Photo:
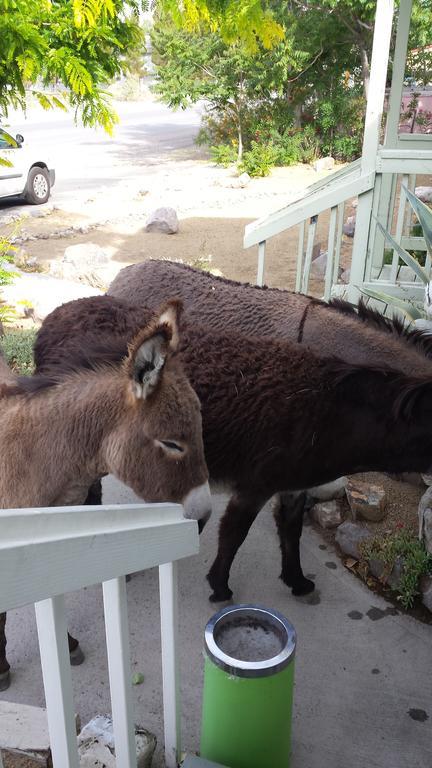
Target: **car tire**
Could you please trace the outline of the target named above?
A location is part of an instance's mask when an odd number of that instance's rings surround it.
[[[30,169],[28,176],[25,192],[25,197],[28,202],[32,204],[42,204],[46,202],[50,195],[50,182],[47,169],[36,166]]]

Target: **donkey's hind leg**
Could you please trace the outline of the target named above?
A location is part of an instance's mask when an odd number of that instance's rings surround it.
[[[304,510],[306,499],[306,493],[290,493],[286,492],[278,495],[275,500],[273,513],[277,526],[282,556],[282,569],[280,577],[285,584],[292,588],[293,595],[298,596],[307,594],[314,590],[314,582],[304,576],[302,571],[300,559],[300,539],[302,531]]]
[[[252,499],[248,496],[236,494],[230,500],[226,510],[221,520],[219,530],[218,550],[216,558],[207,576],[208,581],[213,590],[213,594],[209,598],[211,602],[216,602],[228,600],[232,597],[232,592],[228,585],[230,567],[239,548],[245,539],[250,528],[265,500]]]
[[[6,658],[6,637],[5,633],[6,617],[6,613],[0,613],[0,691],[6,690],[10,684],[10,666]]]

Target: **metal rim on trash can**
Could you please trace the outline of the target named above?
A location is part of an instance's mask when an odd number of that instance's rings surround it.
[[[282,670],[293,660],[296,646],[296,633],[292,624],[280,613],[255,604],[239,604],[222,609],[211,618],[205,627],[205,648],[210,659],[218,666],[234,676],[254,678],[270,676]],[[256,620],[262,619],[266,623],[284,635],[286,639],[284,647],[276,656],[260,661],[246,661],[234,658],[224,653],[215,641],[215,635],[217,631],[224,623],[228,623],[228,618],[234,618],[235,614],[240,618],[248,615]]]

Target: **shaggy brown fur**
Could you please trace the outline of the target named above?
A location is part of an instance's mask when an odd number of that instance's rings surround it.
[[[148,261],[124,268],[113,281],[107,293],[132,303],[152,307],[172,296],[177,296],[183,301],[187,319],[217,330],[236,330],[242,333],[302,343],[310,350],[321,356],[330,357],[334,356],[355,364],[387,365],[409,375],[413,372],[430,375],[432,365],[425,355],[431,354],[432,340],[430,335],[407,329],[398,321],[389,320],[370,310],[361,303],[356,307],[340,300],[334,300],[329,304],[307,296],[287,291],[238,283],[178,264],[166,261]]]
[[[218,555],[209,573],[209,581],[214,590],[213,599],[226,599],[231,595],[228,580],[231,563],[251,524],[267,499],[282,490],[298,491],[333,480],[341,475],[369,470],[398,472],[408,470],[425,471],[432,465],[432,433],[430,428],[432,376],[415,378],[376,366],[354,366],[340,361],[320,359],[299,345],[212,331],[192,326],[183,328],[181,346],[186,370],[202,404],[205,453],[211,477],[229,484],[234,493],[221,524]],[[143,310],[107,296],[73,301],[57,309],[45,322],[39,334],[35,351],[38,367],[55,366],[56,351],[61,349],[61,365],[73,365],[76,352],[95,342],[110,349],[115,327],[110,318],[122,318],[122,328],[129,326],[124,341],[135,332]],[[298,594],[310,591],[314,584],[302,575],[299,557],[299,539],[301,531],[301,511],[296,507],[291,517],[278,522],[282,535],[282,579]],[[88,314],[92,317],[93,327],[85,326]],[[406,412],[411,403],[413,411],[409,417]]]
[[[141,312],[140,321],[128,337],[129,345],[118,346],[116,358],[120,365],[101,366],[89,346],[85,349],[86,367],[75,372],[57,369],[57,376],[16,380],[2,362],[0,373],[4,378],[0,408],[0,504],[2,508],[82,504],[93,480],[111,472],[147,501],[168,501],[185,503],[186,515],[196,517],[207,517],[210,511],[210,497],[207,484],[208,474],[204,458],[200,404],[181,367],[176,351],[178,306],[171,304],[155,315]],[[0,676],[8,671],[0,623]],[[197,489],[202,487],[199,507]]]

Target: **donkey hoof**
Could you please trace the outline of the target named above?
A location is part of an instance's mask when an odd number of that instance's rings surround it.
[[[131,574],[127,574],[126,573],[125,578],[126,583],[128,583],[132,580],[132,576]]]
[[[307,595],[315,589],[315,585],[313,581],[304,577],[301,582],[292,587],[292,595],[297,596]]]
[[[233,593],[231,589],[227,588],[226,590],[216,591],[209,597],[209,601],[214,603],[219,602],[225,602],[231,600]]]
[[[69,656],[70,654],[70,664],[73,666],[77,666],[81,665],[84,661],[85,660],[85,656],[79,644],[78,644],[74,650],[70,651]]]
[[[2,692],[8,689],[10,685],[10,674],[9,669],[8,671],[1,673],[0,674],[0,692]]]

